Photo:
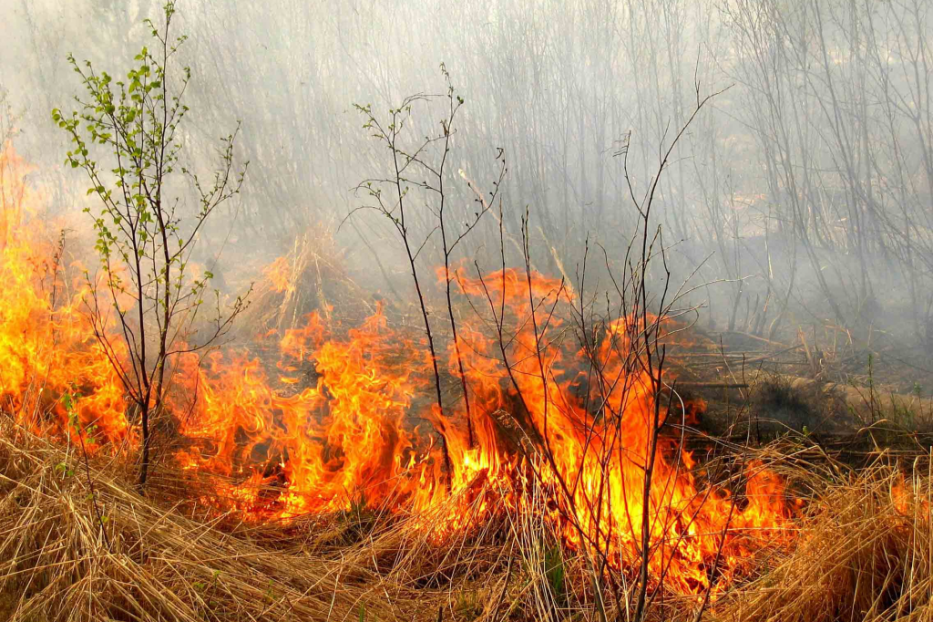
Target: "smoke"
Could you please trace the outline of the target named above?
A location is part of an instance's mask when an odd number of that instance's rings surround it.
[[[462,221],[475,211],[475,195],[465,178],[484,193],[494,191],[500,147],[509,167],[500,195],[506,233],[518,237],[527,206],[536,268],[577,278],[588,239],[592,274],[608,285],[597,264],[620,265],[638,219],[632,196],[640,200],[658,169],[661,154],[694,110],[698,98],[724,89],[691,125],[658,183],[656,216],[676,281],[688,280],[696,288],[681,304],[701,306],[703,321],[716,329],[744,330],[767,336],[801,322],[828,322],[851,327],[884,324],[920,345],[933,337],[929,292],[933,262],[933,115],[930,109],[930,6],[923,0],[871,3],[842,0],[630,0],[516,1],[352,0],[333,3],[185,0],[179,4],[178,31],[190,35],[181,56],[193,73],[184,146],[192,167],[210,171],[217,138],[243,122],[236,158],[252,163],[243,195],[204,235],[203,261],[222,256],[221,275],[265,264],[289,249],[296,234],[314,226],[337,236],[345,261],[377,289],[407,288],[405,262],[388,223],[365,210],[346,217],[367,198],[353,191],[363,180],[388,176],[391,163],[385,148],[371,138],[353,104],[368,104],[382,117],[409,94],[445,94],[442,61],[465,104],[454,129],[447,190],[452,213]],[[89,202],[82,179],[62,168],[67,138],[48,120],[51,107],[67,107],[81,86],[65,61],[68,53],[117,74],[149,38],[143,18],[158,19],[161,1],[1,0],[5,36],[0,41],[0,79],[18,150],[38,166],[32,178],[46,190],[51,211],[76,213]],[[445,100],[434,99],[414,105],[407,146],[439,130]],[[459,259],[487,258],[498,253],[498,224],[489,218],[459,250]],[[432,195],[422,191],[412,195],[423,216],[411,225],[422,238],[431,234]],[[432,235],[419,261],[437,263],[439,241]]]

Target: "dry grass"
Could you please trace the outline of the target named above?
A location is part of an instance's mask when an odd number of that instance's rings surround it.
[[[228,515],[196,518],[182,491],[174,497],[160,489],[158,501],[133,492],[128,466],[116,461],[91,460],[91,476],[97,495],[92,499],[82,460],[66,447],[38,438],[0,421],[0,620],[38,621],[167,620],[183,622],[210,620],[596,620],[584,564],[575,552],[562,548],[539,512],[504,513],[475,531],[438,543],[423,526],[435,517],[386,516],[358,508],[333,517],[298,520],[285,524],[240,525]],[[784,469],[814,491],[794,549],[762,561],[761,576],[715,600],[704,616],[710,620],[788,621],[915,620],[933,616],[933,521],[927,461],[906,476],[895,467],[878,465],[855,474],[828,462],[804,475],[812,455],[785,448]],[[650,612],[653,619],[694,619],[696,601],[670,598]]]
[[[813,503],[807,517],[802,520],[796,549],[761,578],[735,593],[717,609],[718,618],[725,620],[789,622],[928,620],[933,618],[933,517],[931,513],[931,480],[928,472],[918,473],[917,461],[911,475],[905,477],[902,470],[881,463],[834,482],[826,482],[826,488]]]
[[[78,461],[69,458],[62,449],[20,431],[14,436],[8,425],[0,434],[0,591],[4,594],[0,619],[35,621],[169,620],[181,622],[211,620],[309,620],[342,619],[356,611],[389,613],[367,619],[392,619],[388,596],[399,603],[412,598],[411,589],[395,584],[357,559],[326,559],[270,546],[268,534],[264,543],[252,542],[250,536],[227,534],[208,523],[189,520],[170,507],[164,508],[136,494],[110,469],[92,466],[92,475],[103,520],[98,523],[87,483]],[[416,599],[426,603],[430,598],[419,591]]]
[[[436,517],[383,516],[371,510],[349,511],[325,520],[308,518],[277,524],[243,524],[224,514],[194,520],[189,496],[166,494],[168,474],[163,473],[157,501],[133,492],[130,464],[92,459],[90,479],[78,454],[0,420],[0,620],[41,621],[168,620],[182,622],[212,620],[439,620],[506,619],[503,613],[534,620],[534,590],[545,579],[506,560],[514,527],[507,518],[485,523],[480,532],[461,533],[440,545],[424,526]],[[89,481],[97,492],[92,498]]]

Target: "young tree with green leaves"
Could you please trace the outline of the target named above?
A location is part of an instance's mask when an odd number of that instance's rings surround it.
[[[143,488],[149,474],[153,419],[163,413],[173,357],[209,347],[228,331],[234,318],[247,307],[246,296],[237,297],[230,307],[223,311],[219,291],[213,290],[217,308],[208,331],[189,344],[206,295],[211,292],[211,272],[195,275],[189,266],[192,252],[208,218],[224,203],[239,193],[247,169],[234,167],[234,145],[239,128],[220,140],[220,164],[209,184],[179,162],[183,146],[180,128],[189,110],[183,99],[192,74],[189,67],[178,67],[177,52],[187,37],[169,34],[176,11],[174,0],[163,5],[164,23],[160,29],[147,19],[155,45],[141,48],[124,80],[96,70],[89,61],[79,64],[72,55],[68,58],[84,87],[84,94],[75,98],[80,108],[68,114],[53,109],[52,118],[73,142],[65,163],[84,170],[92,184],[87,194],[99,198],[99,209],[84,208],[92,218],[103,276],[87,301],[96,335],[124,387],[130,404],[130,419],[139,422],[142,437],[138,485]],[[196,198],[196,208],[186,207],[186,190]]]

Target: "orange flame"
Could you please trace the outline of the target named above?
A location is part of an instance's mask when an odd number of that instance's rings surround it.
[[[0,397],[3,409],[13,413],[19,422],[36,430],[43,430],[54,424],[75,433],[84,433],[89,439],[118,443],[131,440],[122,388],[104,350],[81,311],[86,286],[70,287],[64,282],[62,245],[57,247],[49,238],[40,221],[32,220],[23,227],[23,219],[36,212],[40,198],[26,189],[23,178],[28,170],[9,144],[0,156],[0,227],[2,231],[0,265],[0,338]],[[79,396],[70,407],[77,412],[69,412],[64,394]],[[111,356],[123,356],[117,348]]]
[[[280,293],[288,291],[291,287],[291,269],[287,256],[281,256],[263,270],[263,274],[269,281],[273,291]]]

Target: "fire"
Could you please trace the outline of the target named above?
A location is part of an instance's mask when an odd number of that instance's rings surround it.
[[[755,529],[758,542],[770,539],[760,531],[780,527],[790,516],[781,479],[757,465],[748,465],[747,504],[741,508],[726,490],[700,486],[693,474],[694,459],[672,436],[661,436],[658,449],[651,460],[652,417],[657,415],[654,390],[646,372],[628,363],[632,348],[626,329],[636,318],[619,318],[602,329],[596,352],[569,352],[563,342],[562,319],[552,311],[562,298],[572,303],[572,294],[557,280],[510,270],[471,280],[461,272],[456,279],[465,293],[486,298],[493,308],[501,304],[513,314],[515,326],[511,396],[517,396],[531,421],[527,427],[541,437],[537,444],[550,449],[554,461],[542,467],[541,480],[554,486],[557,502],[569,506],[576,524],[567,524],[564,535],[577,546],[588,547],[604,541],[615,568],[632,566],[642,555],[644,528],[648,529],[651,569],[687,593],[703,589],[709,584],[708,570],[722,549],[724,575],[739,569],[753,545],[739,534]],[[487,372],[484,376],[499,386],[506,384],[503,371],[497,374]],[[652,474],[651,490],[645,497],[645,470],[650,463]],[[703,405],[694,403],[680,412],[686,418]],[[586,404],[602,404],[598,411]],[[546,331],[534,326],[547,323]],[[479,350],[488,355],[488,344]],[[586,374],[597,375],[587,382]]]
[[[627,316],[591,329],[587,348],[575,344],[568,320],[576,295],[559,280],[520,270],[503,270],[472,279],[460,269],[452,275],[459,296],[488,314],[461,321],[457,332],[471,411],[468,416],[463,399],[447,398],[442,410],[434,402],[432,364],[425,340],[393,327],[382,308],[358,326],[342,326],[330,312],[309,315],[301,326],[275,333],[278,349],[276,360],[259,359],[248,347],[216,349],[201,359],[195,354],[177,355],[169,402],[180,438],[173,458],[184,471],[227,476],[209,495],[255,520],[289,519],[302,514],[340,511],[359,504],[388,511],[432,518],[419,522],[438,537],[477,526],[497,512],[527,509],[526,491],[535,485],[546,496],[548,511],[541,519],[553,521],[570,545],[585,553],[600,552],[615,571],[631,571],[647,551],[651,573],[685,594],[708,588],[715,568],[720,586],[746,569],[755,548],[784,539],[781,529],[792,515],[782,480],[759,464],[744,465],[744,498],[704,481],[676,433],[653,434],[655,417],[670,415],[676,424],[693,416],[703,404],[680,405],[669,391],[659,391],[648,372],[633,363],[633,318]],[[118,347],[107,351],[82,310],[90,292],[87,280],[66,286],[60,251],[35,224],[21,227],[29,193],[4,185],[0,304],[0,391],[4,408],[37,430],[65,429],[122,447],[135,442],[135,428],[108,356],[126,356]],[[265,270],[275,292],[286,293],[291,277],[285,257]],[[453,343],[447,351],[447,376],[455,380],[461,371]],[[4,170],[22,166],[9,146],[1,162]],[[77,413],[69,412],[62,395],[80,393]],[[76,416],[81,430],[68,425]],[[652,474],[646,495],[646,470]]]
[[[287,291],[292,287],[291,282],[291,269],[287,256],[281,256],[263,270],[264,275],[268,280],[274,292],[283,293]]]
[[[282,358],[278,363],[287,387],[295,387],[300,376],[316,375],[312,385],[296,391],[276,390],[258,360],[214,352],[203,366],[192,360],[201,389],[191,417],[181,428],[183,435],[197,444],[198,467],[229,475],[247,475],[257,468],[282,469],[290,499],[282,515],[342,509],[355,497],[377,500],[412,490],[417,483],[404,470],[418,452],[412,431],[406,427],[406,417],[416,395],[426,392],[425,380],[415,374],[424,364],[423,358],[416,366],[396,356],[399,351],[413,352],[418,349],[388,328],[385,316],[378,312],[361,326],[349,331],[347,339],[322,339],[319,315],[312,315],[305,330],[288,331],[282,341]]]
[[[95,440],[120,445],[133,440],[122,389],[103,347],[96,338],[83,310],[86,283],[69,284],[65,282],[64,242],[55,243],[38,219],[29,220],[37,211],[41,199],[22,182],[28,169],[9,144],[0,156],[0,247],[3,251],[0,260],[0,335],[0,396],[4,410],[13,413],[19,423],[40,431],[54,425]],[[124,356],[118,345],[110,355]],[[74,398],[70,405],[62,399],[66,394]]]

